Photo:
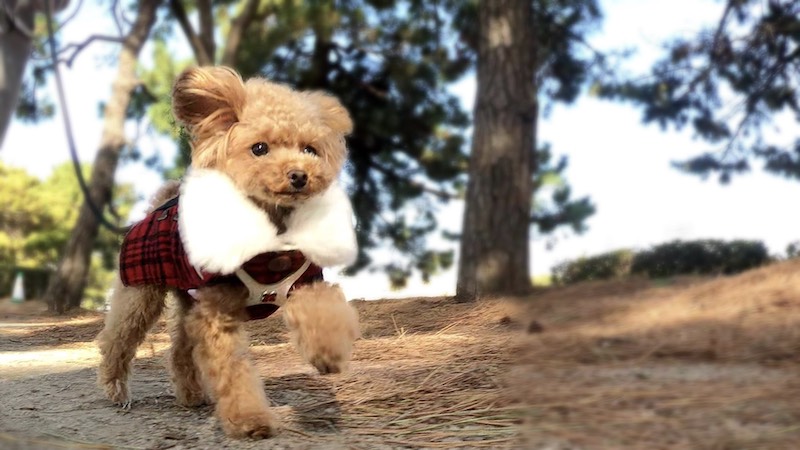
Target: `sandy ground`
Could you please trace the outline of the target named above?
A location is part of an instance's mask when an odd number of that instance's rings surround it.
[[[285,425],[280,435],[266,442],[274,449],[356,448],[371,449],[438,446],[453,447],[516,447],[519,419],[515,407],[494,410],[503,389],[501,382],[510,354],[504,347],[520,333],[505,325],[469,323],[474,311],[490,309],[493,316],[506,314],[496,304],[458,305],[448,299],[356,303],[361,312],[363,339],[359,341],[349,373],[322,377],[302,361],[290,345],[279,316],[250,324],[251,348],[264,379],[264,387]],[[19,313],[7,304],[0,329],[0,449],[93,448],[189,449],[264,448],[265,442],[227,440],[214,419],[211,405],[189,410],[175,405],[165,366],[165,351],[168,345],[165,322],[159,322],[139,351],[134,364],[134,404],[128,412],[109,403],[95,386],[95,370],[99,357],[93,340],[102,326],[102,315],[89,313],[69,318],[50,317],[38,310]],[[489,364],[477,367],[469,359],[474,355],[489,359]],[[488,331],[493,338],[488,349],[480,335]],[[446,359],[463,359],[450,365],[457,369],[448,373]],[[433,405],[413,399],[420,394],[432,399]],[[438,310],[433,314],[423,314],[425,307]],[[474,424],[485,417],[490,425]],[[452,408],[464,399],[464,409]],[[424,393],[429,385],[434,396]]]
[[[521,300],[487,300],[463,306],[448,299],[417,299],[354,303],[360,311],[364,338],[358,342],[350,373],[322,377],[301,361],[289,344],[279,318],[251,323],[252,348],[268,394],[286,425],[278,436],[268,441],[236,441],[225,438],[215,421],[211,406],[187,410],[175,405],[164,364],[164,351],[168,343],[164,322],[157,325],[135,359],[134,405],[126,412],[107,402],[93,383],[98,356],[92,341],[101,327],[102,315],[89,313],[65,318],[50,317],[30,305],[22,312],[0,304],[0,449],[98,448],[185,449],[452,448],[599,449],[800,449],[800,262],[788,262],[733,277],[711,279],[629,280],[547,289]]]

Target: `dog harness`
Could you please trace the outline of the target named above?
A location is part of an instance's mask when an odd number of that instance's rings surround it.
[[[131,228],[124,238],[121,249],[119,263],[121,282],[126,286],[159,285],[191,293],[194,289],[226,283],[242,284],[249,289],[247,312],[251,320],[265,318],[275,312],[288,296],[290,291],[300,286],[323,280],[322,267],[312,263],[298,250],[261,253],[245,262],[234,274],[210,273],[199,269],[191,264],[179,232],[179,197],[175,197],[156,209]]]

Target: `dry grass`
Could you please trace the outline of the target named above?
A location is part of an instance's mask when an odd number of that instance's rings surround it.
[[[368,444],[436,448],[511,448],[517,440],[521,408],[508,400],[504,383],[515,360],[514,350],[519,344],[520,330],[498,323],[518,308],[507,302],[483,302],[476,304],[458,304],[449,299],[410,299],[374,302],[354,302],[361,315],[364,338],[358,343],[351,373],[327,378],[332,382],[315,384],[305,375],[271,378],[273,400],[277,392],[297,390],[299,385],[307,391],[320,390],[301,405],[294,404],[288,416],[290,430],[307,429],[315,423],[320,430],[339,430],[370,448]],[[287,345],[278,345],[264,358],[267,375],[272,371],[266,361],[280,360],[295,364],[301,370],[302,365]],[[254,341],[263,342],[276,336],[275,322],[252,323],[251,331]]]
[[[666,283],[657,283],[642,279],[605,283],[589,283],[569,288],[555,289],[536,296],[529,304],[527,313],[551,331],[529,342],[538,349],[536,358],[587,362],[653,358],[671,358],[740,362],[774,362],[788,360],[800,361],[800,261],[788,261],[732,277],[722,277],[714,279],[685,278]]]
[[[354,448],[482,448],[587,449],[794,449],[800,441],[800,261],[791,261],[730,277],[706,279],[688,277],[657,282],[639,279],[543,289],[525,300],[486,300],[471,304],[458,304],[449,299],[418,299],[354,302],[360,313],[364,338],[358,342],[350,373],[327,377],[316,376],[287,343],[286,331],[279,319],[249,323],[253,350],[268,392],[287,426],[278,442],[297,449],[296,442],[322,446],[335,436]],[[90,321],[62,334],[84,339],[95,327]],[[159,350],[166,344],[161,327],[151,340]],[[14,338],[24,342],[27,335],[21,334]]]
[[[526,409],[526,445],[531,447],[604,449],[629,448],[742,449],[746,448],[795,449],[800,436],[800,261],[789,261],[735,276],[712,279],[685,278],[659,283],[639,279],[606,283],[591,283],[541,292],[528,304],[527,317],[545,328],[543,333],[530,335],[513,373],[520,400]]]

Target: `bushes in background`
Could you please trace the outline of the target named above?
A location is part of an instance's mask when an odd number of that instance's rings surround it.
[[[699,275],[720,274],[733,274],[763,265],[771,260],[767,248],[762,242],[741,240],[727,241],[707,239],[691,241],[674,241],[658,245],[646,250],[635,252],[628,250],[620,250],[595,256],[562,263],[553,268],[553,280],[561,284],[569,284],[581,281],[617,278],[633,274],[655,278],[693,274]]]
[[[584,257],[576,260],[564,262],[556,266],[552,270],[552,281],[556,284],[570,284],[582,281],[609,279],[624,276],[630,273],[631,265],[635,254],[630,250],[623,249],[589,257]]]
[[[768,251],[765,245],[759,241],[734,240],[729,242],[709,239],[692,241],[675,241],[658,245],[650,249],[637,253],[631,268],[631,274],[641,274],[653,278],[663,277],[686,274],[706,275],[711,274],[735,274],[762,265],[770,261]]]

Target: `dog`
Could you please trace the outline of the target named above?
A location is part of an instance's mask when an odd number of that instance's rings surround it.
[[[110,308],[97,340],[101,355],[97,381],[110,401],[129,409],[131,402],[129,383],[132,360],[147,331],[162,314],[168,293],[175,297],[175,317],[171,322],[170,370],[177,404],[191,407],[214,401],[216,416],[227,436],[265,438],[276,434],[280,422],[271,409],[261,381],[249,357],[244,321],[265,317],[280,307],[294,344],[301,356],[322,374],[345,371],[350,360],[354,341],[360,337],[357,313],[338,286],[322,281],[322,267],[352,264],[357,253],[352,207],[337,180],[346,161],[345,137],[354,127],[347,111],[335,97],[318,91],[301,92],[257,77],[245,81],[231,68],[215,66],[188,68],[176,78],[172,94],[174,116],[188,131],[192,144],[191,163],[183,182],[167,182],[153,198],[148,216],[129,231],[122,244],[119,275],[109,297]]]

